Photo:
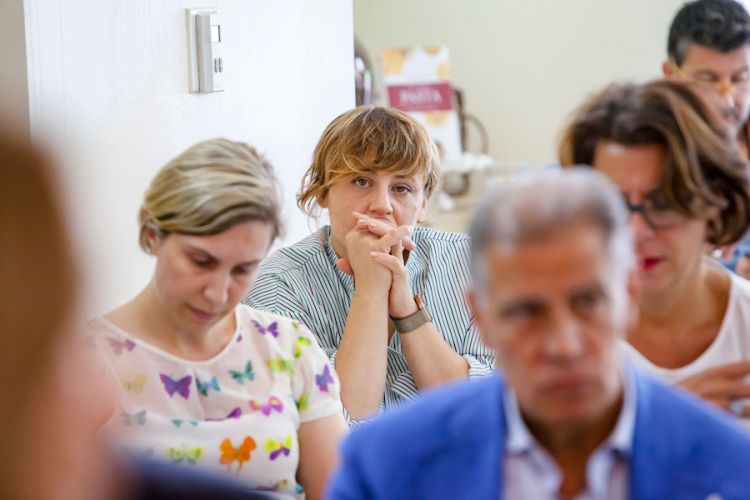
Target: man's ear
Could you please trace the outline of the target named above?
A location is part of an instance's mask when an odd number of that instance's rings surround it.
[[[480,296],[475,290],[469,290],[464,294],[477,327],[480,342],[494,352],[496,356],[496,362],[495,366],[500,369],[502,361],[501,354],[497,350],[497,339],[492,338],[492,333],[488,326],[488,316],[487,305],[481,303],[487,299]]]
[[[663,78],[669,79],[675,76],[675,70],[673,66],[671,61],[664,61],[661,66]]]
[[[480,299],[477,294],[473,289],[471,289],[465,292],[465,298],[469,306],[472,315],[475,321],[479,331],[481,340],[485,341],[483,332],[484,328],[485,320],[482,309],[479,303]]]
[[[478,310],[476,293],[472,290],[465,291],[465,298],[469,306],[471,312],[474,317],[477,321],[480,315],[480,311]]]

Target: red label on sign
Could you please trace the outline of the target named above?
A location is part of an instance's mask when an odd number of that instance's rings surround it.
[[[406,112],[437,111],[453,110],[453,99],[452,88],[449,83],[436,83],[434,84],[424,84],[394,85],[388,86],[388,93],[390,106]]]

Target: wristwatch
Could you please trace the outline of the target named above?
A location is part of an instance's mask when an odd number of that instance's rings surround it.
[[[418,328],[424,324],[432,321],[432,319],[424,304],[420,295],[416,294],[414,298],[417,307],[417,311],[403,318],[396,318],[390,315],[390,318],[398,332],[402,334],[409,332]]]

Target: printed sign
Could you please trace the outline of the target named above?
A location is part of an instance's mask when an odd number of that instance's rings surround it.
[[[400,49],[386,49],[383,53],[384,79],[389,105],[413,115],[424,124],[444,159],[453,159],[461,157],[459,118],[454,102],[449,69],[449,55],[447,47],[440,46]]]

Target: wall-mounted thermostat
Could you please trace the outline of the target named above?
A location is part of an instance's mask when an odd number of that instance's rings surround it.
[[[213,8],[204,8],[202,9],[187,9],[187,18],[189,53],[190,92],[199,93],[210,93],[224,90],[224,79],[225,65],[223,55],[223,42],[222,21],[217,9]]]

